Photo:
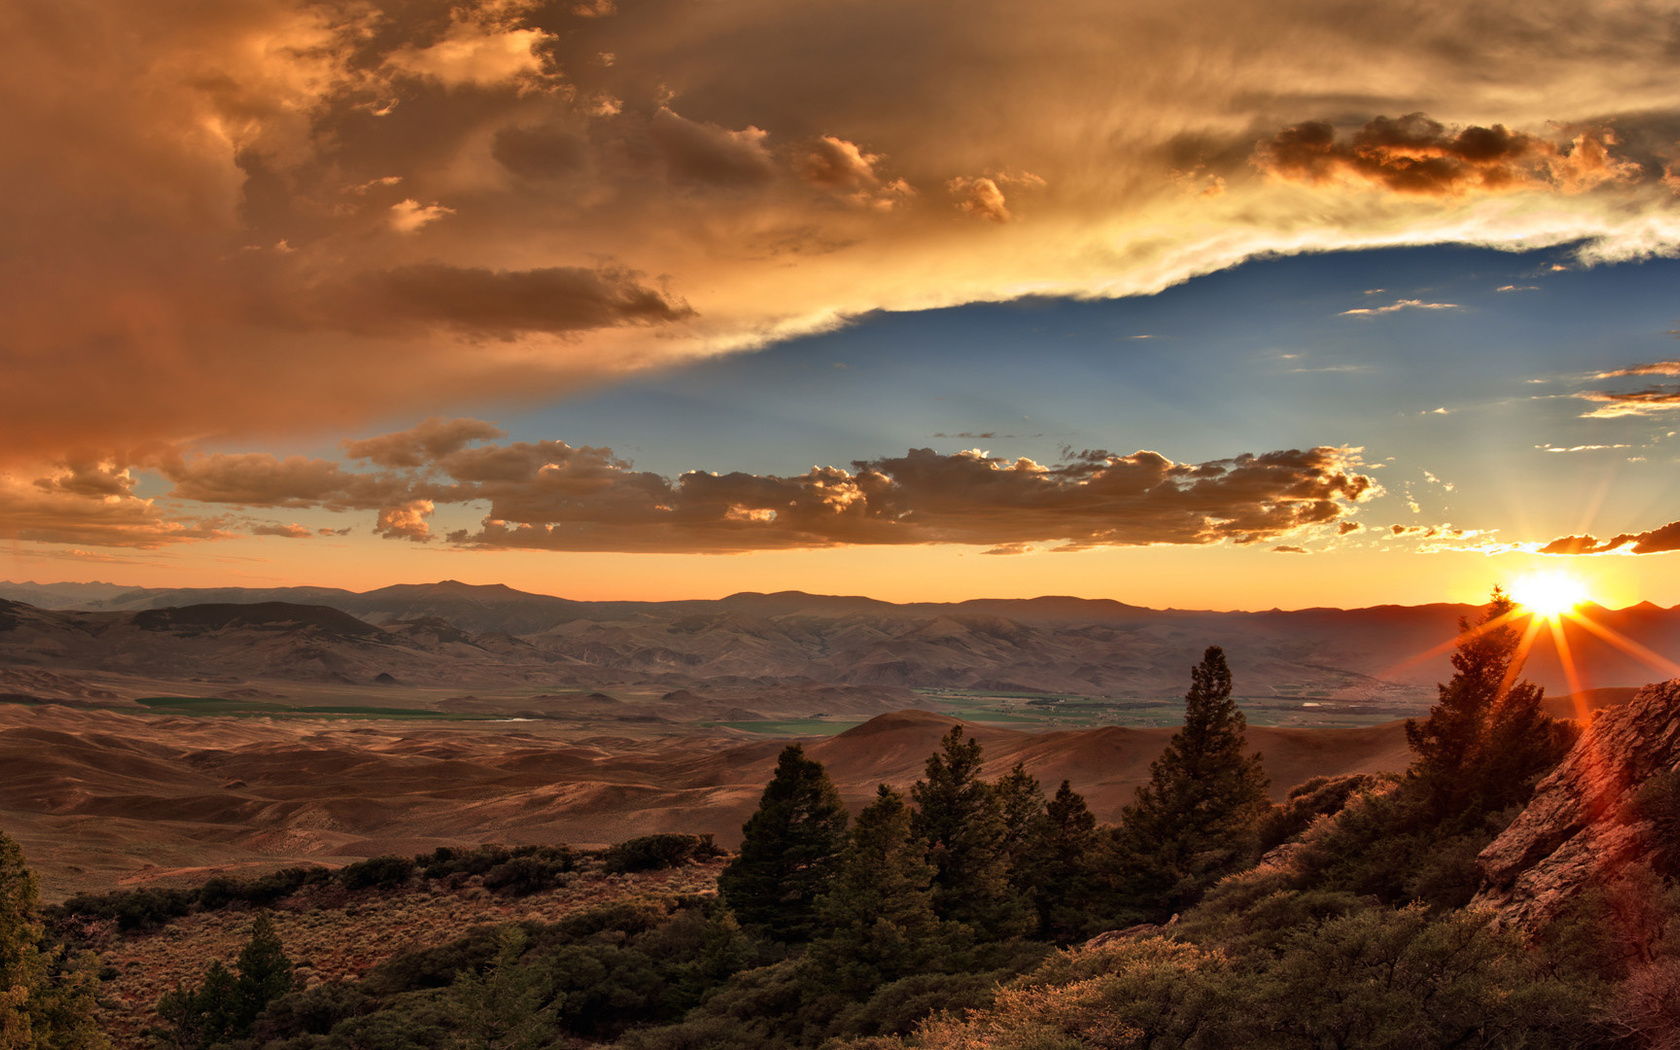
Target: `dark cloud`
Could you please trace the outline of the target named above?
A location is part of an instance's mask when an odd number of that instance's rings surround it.
[[[444,325],[470,334],[509,338],[525,333],[566,333],[628,325],[663,325],[693,317],[694,311],[684,302],[639,282],[642,274],[619,268],[558,267],[508,271],[424,263],[367,274],[346,288],[331,291],[326,297],[339,322],[356,331],[400,330],[418,324]]]
[[[1646,554],[1665,553],[1680,550],[1680,520],[1643,533],[1623,533],[1600,542],[1590,534],[1560,537],[1539,548],[1537,553],[1552,555],[1591,555],[1622,551],[1634,554]]]
[[[684,180],[722,185],[757,186],[770,182],[777,174],[777,166],[765,145],[767,133],[756,127],[733,131],[713,124],[691,121],[664,107],[655,112],[648,125],[648,136],[673,175]]]
[[[198,502],[244,506],[302,508],[318,506],[334,509],[373,509],[386,504],[410,489],[411,481],[389,475],[348,472],[338,462],[294,456],[283,459],[267,453],[247,453],[168,458],[157,464],[158,471],[175,484],[170,497]]]
[[[470,418],[443,419],[431,417],[409,430],[382,435],[371,439],[346,441],[342,444],[346,455],[352,458],[368,460],[380,466],[394,468],[418,468],[431,461],[458,451],[475,442],[498,439],[505,436],[505,432],[494,424]]]
[[[58,471],[47,477],[36,479],[33,485],[46,492],[89,497],[127,497],[132,495],[135,479],[126,468],[112,462],[87,459],[76,459],[63,462]]]
[[[1567,146],[1498,125],[1450,127],[1418,111],[1399,118],[1377,117],[1347,136],[1339,135],[1334,125],[1324,121],[1308,121],[1286,129],[1257,145],[1253,161],[1262,171],[1282,179],[1317,185],[1348,178],[1402,194],[1437,196],[1458,195],[1473,191],[1496,192],[1541,186],[1580,191],[1605,182],[1625,181],[1638,175],[1638,166],[1612,156],[1608,148],[1616,139],[1606,131],[1583,131]]]
[[[1272,552],[1296,554],[1306,554],[1311,553],[1306,548],[1290,545],[1279,545],[1272,548]]]
[[[301,525],[294,523],[292,524],[262,524],[253,526],[248,530],[254,535],[298,539],[312,538],[317,533]]]
[[[515,126],[498,129],[492,141],[491,153],[496,161],[513,173],[531,179],[552,179],[575,172],[583,166],[588,155],[588,143],[584,137],[569,131],[544,127]]]
[[[1124,456],[1089,450],[1053,467],[970,452],[947,455],[920,448],[901,456],[854,463],[850,470],[825,466],[794,477],[690,472],[671,483],[655,475],[635,472],[599,452],[555,458],[541,472],[461,489],[492,503],[481,531],[451,533],[451,542],[479,546],[582,550],[726,551],[868,544],[969,543],[1012,551],[1034,542],[1059,541],[1083,546],[1169,544],[1255,543],[1277,538],[1307,526],[1334,522],[1375,487],[1340,450],[1323,448],[1247,455],[1201,464],[1176,464],[1150,451]]]
[[[690,471],[673,480],[635,467],[608,449],[551,441],[495,443],[503,431],[481,420],[431,418],[410,429],[344,444],[347,454],[385,469],[360,473],[328,460],[258,454],[168,455],[149,464],[175,483],[171,497],[215,505],[377,510],[376,534],[422,542],[432,540],[430,520],[437,506],[476,504],[487,508],[481,529],[452,531],[446,538],[457,545],[567,550],[713,552],[888,544],[967,543],[1013,553],[1044,541],[1069,547],[1267,542],[1319,524],[1343,526],[1350,508],[1376,491],[1352,454],[1330,447],[1249,454],[1197,464],[1180,464],[1153,452],[1068,451],[1064,462],[1048,465],[973,451],[945,454],[926,449],[788,476]]]

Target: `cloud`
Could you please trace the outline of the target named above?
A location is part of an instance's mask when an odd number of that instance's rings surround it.
[[[648,126],[649,137],[673,174],[680,179],[723,185],[753,186],[767,183],[775,177],[777,168],[765,144],[768,133],[752,125],[736,132],[714,124],[691,121],[663,107],[656,111]]]
[[[225,520],[219,517],[171,518],[153,501],[118,492],[82,492],[73,485],[23,485],[15,479],[0,477],[0,539],[56,544],[151,550],[175,544],[229,538]]]
[[[903,202],[915,193],[903,179],[885,180],[876,172],[876,165],[884,159],[881,155],[864,152],[857,144],[826,134],[814,142],[799,158],[796,166],[801,177],[810,184],[829,191],[838,197],[858,205],[887,210]]]
[[[1623,533],[1600,542],[1590,534],[1560,537],[1538,548],[1536,553],[1552,555],[1591,555],[1618,552],[1634,554],[1666,553],[1680,550],[1680,520],[1643,533]]]
[[[1398,300],[1392,305],[1376,308],[1359,308],[1342,311],[1341,316],[1371,316],[1389,314],[1409,309],[1434,310],[1446,310],[1459,309],[1459,304],[1427,302],[1415,299]]]
[[[1680,247],[1680,218],[1664,177],[1680,107],[1665,38],[1638,7],[1592,4],[1580,18],[1516,7],[1495,20],[1505,47],[1474,52],[1459,45],[1494,33],[1485,9],[1429,0],[1406,16],[1351,0],[1279,0],[1261,20],[1239,4],[1073,2],[1051,19],[1021,0],[988,0],[959,20],[923,4],[755,5],[458,0],[449,4],[267,0],[193,6],[73,0],[33,6],[0,35],[0,130],[13,157],[1,202],[0,459],[13,466],[139,446],[281,434],[318,444],[384,420],[555,395],[628,372],[750,349],[881,310],[914,310],[1027,295],[1140,295],[1265,254],[1462,242],[1509,248],[1572,245],[1580,264],[1669,253]],[[1111,70],[1114,40],[1126,41],[1128,76]],[[1446,100],[1455,120],[1407,116]],[[1324,57],[1302,80],[1300,54]]]
[[[1655,415],[1680,409],[1680,386],[1653,385],[1640,390],[1623,392],[1603,391],[1587,391],[1574,395],[1581,399],[1602,403],[1602,407],[1583,414],[1583,418],[1611,418]]]
[[[452,88],[493,88],[534,78],[544,71],[543,46],[555,38],[540,29],[518,27],[517,16],[527,4],[485,4],[475,11],[469,3],[455,9],[448,30],[434,42],[422,47],[407,43],[386,57],[387,66],[400,73],[430,79]]]
[[[1062,462],[1047,465],[970,450],[949,455],[928,449],[787,475],[690,471],[674,479],[640,470],[608,449],[554,441],[500,442],[501,429],[481,420],[431,418],[412,428],[343,444],[346,455],[376,469],[356,470],[328,459],[255,453],[189,455],[176,450],[152,454],[141,465],[173,482],[170,499],[212,506],[375,511],[374,533],[423,543],[436,539],[429,522],[440,505],[475,506],[485,515],[478,530],[453,529],[446,539],[456,546],[601,551],[723,552],[865,545],[964,544],[1015,552],[1037,543],[1060,542],[1065,550],[1101,546],[1248,544],[1274,542],[1313,526],[1345,526],[1355,506],[1381,492],[1361,466],[1356,450],[1325,447],[1242,455],[1200,463],[1178,463],[1149,450],[1120,456],[1103,450],[1069,451]],[[148,501],[108,494],[100,499],[126,504],[129,517],[169,532]],[[83,507],[96,499],[54,492],[61,505]],[[269,526],[264,534],[301,535],[295,526]]]
[[[433,514],[435,508],[431,500],[417,499],[379,510],[374,532],[387,539],[404,539],[415,542],[427,543],[433,539],[427,519]]]
[[[663,325],[692,317],[694,311],[681,301],[639,283],[640,274],[622,269],[569,267],[519,271],[497,271],[427,263],[366,275],[338,294],[335,308],[345,326],[399,332],[428,324],[442,325],[464,332],[508,339],[530,332],[564,333],[626,325]]]
[[[505,437],[505,432],[494,424],[470,418],[445,419],[430,417],[413,428],[368,439],[345,441],[342,447],[349,458],[368,460],[382,467],[399,468],[416,468],[460,450],[475,442],[493,440]]]
[[[1305,548],[1291,545],[1280,545],[1271,548],[1273,552],[1295,554],[1309,554],[1311,552]]]
[[[1603,379],[1621,377],[1632,377],[1652,375],[1669,376],[1680,376],[1680,361],[1665,360],[1649,363],[1632,365],[1625,368],[1597,373],[1594,378]]]
[[[1344,138],[1329,121],[1309,121],[1286,129],[1259,144],[1253,159],[1257,167],[1276,178],[1314,185],[1349,182],[1409,195],[1448,196],[1477,192],[1503,193],[1525,188],[1548,187],[1575,194],[1607,183],[1635,181],[1640,175],[1639,165],[1612,155],[1609,148],[1617,142],[1614,133],[1601,129],[1583,130],[1565,145],[1499,125],[1449,127],[1420,111],[1398,118],[1376,117]]]
[[[1016,217],[1007,209],[1005,196],[1001,187],[1005,185],[1040,188],[1047,184],[1043,178],[1029,172],[1018,175],[1000,174],[977,177],[957,176],[946,183],[947,191],[957,198],[957,208],[969,215],[1001,223],[1011,222]]]
[[[268,453],[247,453],[163,457],[156,465],[161,474],[174,483],[170,498],[204,503],[253,507],[371,509],[391,502],[396,494],[408,491],[409,481],[388,475],[348,472],[334,461],[295,456],[281,458]]]
[[[414,199],[405,199],[391,206],[390,211],[390,221],[392,228],[401,233],[413,233],[447,215],[454,214],[454,209],[435,204],[422,206]]]
[[[283,538],[304,539],[314,537],[317,533],[297,523],[290,524],[260,524],[252,526],[249,530],[251,534],[261,536],[273,536]]]

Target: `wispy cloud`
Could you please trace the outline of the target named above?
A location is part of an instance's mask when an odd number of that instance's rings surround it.
[[[1660,415],[1680,409],[1680,386],[1663,386],[1657,385],[1634,391],[1619,392],[1611,391],[1587,391],[1574,395],[1581,399],[1600,403],[1601,407],[1583,414],[1584,418],[1612,418]]]
[[[1340,316],[1373,316],[1396,313],[1401,311],[1414,309],[1427,311],[1460,309],[1459,304],[1449,303],[1429,302],[1416,299],[1405,299],[1386,306],[1374,308],[1358,308],[1342,311]]]

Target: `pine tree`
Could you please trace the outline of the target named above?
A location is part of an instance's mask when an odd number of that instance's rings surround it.
[[[883,783],[874,802],[859,814],[831,890],[819,902],[820,923],[827,932],[812,944],[810,956],[824,980],[845,993],[859,997],[880,984],[935,969],[943,953],[943,930],[933,908],[931,886],[934,875],[922,842],[912,833],[910,812],[902,795]]]
[[[927,843],[929,861],[934,865],[933,906],[940,919],[967,924],[981,941],[998,941],[1023,934],[1031,923],[1026,903],[1010,883],[1008,844],[1010,832],[996,788],[980,778],[982,746],[956,725],[941,739],[941,748],[926,759],[925,778],[912,786],[911,796],[917,807],[911,824],[915,834]]]
[[[237,1005],[236,1028],[240,1034],[248,1033],[257,1017],[270,1002],[292,991],[296,981],[294,965],[285,952],[270,914],[262,911],[253,922],[250,938],[236,960],[237,979],[235,993]]]
[[[96,982],[89,957],[74,957],[47,944],[36,911],[38,888],[35,876],[26,865],[20,846],[0,833],[0,1047],[9,1050],[90,1050],[110,1045],[94,1024],[92,1015]]]
[[[484,974],[468,970],[459,973],[449,989],[459,1026],[458,1045],[464,1050],[533,1050],[552,1041],[553,1003],[545,1004],[545,989],[535,968],[519,965],[527,945],[527,937],[517,925],[508,924],[497,931],[498,954]]]
[[[1161,919],[1197,900],[1206,888],[1250,859],[1257,847],[1257,822],[1269,807],[1266,777],[1258,754],[1246,755],[1246,719],[1231,699],[1232,677],[1220,647],[1208,647],[1201,663],[1192,669],[1192,685],[1186,696],[1185,723],[1151,767],[1150,783],[1138,789],[1136,800],[1124,810],[1114,840],[1120,910],[1133,916]]]
[[[1521,637],[1513,625],[1515,604],[1497,585],[1479,621],[1459,620],[1460,638],[1451,660],[1455,671],[1449,682],[1438,686],[1439,698],[1426,721],[1407,720],[1406,737],[1416,757],[1402,790],[1417,820],[1447,831],[1472,829],[1487,814],[1527,801],[1536,780],[1559,761],[1574,739],[1572,728],[1547,716],[1542,707],[1543,689],[1518,677],[1522,663]]]
[[[816,934],[815,901],[826,891],[837,870],[841,853],[846,847],[847,810],[821,764],[805,757],[801,745],[791,743],[781,752],[774,775],[764,790],[758,809],[743,826],[743,839],[737,856],[718,876],[720,894],[741,923],[779,941],[802,942]]]
[[[1002,851],[1011,870],[1011,879],[1019,886],[1022,865],[1043,827],[1046,804],[1039,781],[1026,771],[1022,762],[1018,761],[1009,771],[994,782],[993,786],[1005,829]]]
[[[1030,894],[1039,919],[1038,934],[1059,943],[1066,943],[1087,935],[1095,917],[1097,864],[1102,836],[1083,796],[1071,789],[1070,782],[1064,779],[1053,798],[1048,802],[1019,873]]]
[[[219,960],[213,962],[200,986],[179,985],[160,999],[156,1008],[158,1015],[172,1024],[175,1043],[186,1050],[198,1050],[248,1036],[256,1020],[271,1001],[295,989],[294,966],[284,951],[270,915],[263,911],[253,923],[251,935],[231,971]]]

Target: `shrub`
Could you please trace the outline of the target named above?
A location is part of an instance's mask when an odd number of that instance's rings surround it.
[[[660,833],[631,839],[612,847],[606,851],[602,858],[603,867],[607,872],[622,873],[673,868],[695,861],[723,856],[725,852],[714,844],[710,835],[693,835],[670,833]]]
[[[415,870],[415,862],[409,858],[393,855],[386,855],[347,865],[339,871],[339,881],[346,890],[355,890],[369,888],[394,888],[406,883]]]

